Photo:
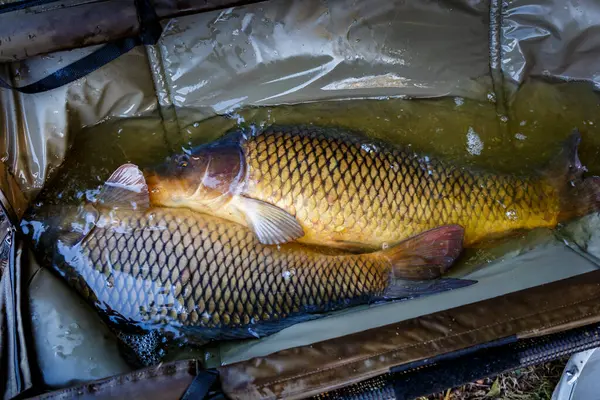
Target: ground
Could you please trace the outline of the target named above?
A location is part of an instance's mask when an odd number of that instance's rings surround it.
[[[520,369],[493,377],[480,380],[427,397],[422,397],[416,400],[490,400],[494,399],[511,400],[551,400],[552,393],[560,378],[568,358],[563,358],[554,361]]]

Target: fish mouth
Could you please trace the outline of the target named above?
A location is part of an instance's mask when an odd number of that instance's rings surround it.
[[[147,187],[148,185],[149,190],[154,187],[158,187],[161,181],[161,177],[152,170],[145,169],[143,172],[144,177]]]
[[[187,202],[190,198],[191,192],[182,181],[181,179],[175,178],[168,176],[162,176],[153,172],[144,171],[147,186],[151,204],[156,205],[179,205]]]
[[[168,191],[167,188],[169,186],[173,186],[173,183],[179,179],[175,177],[168,173],[168,167],[162,163],[161,165],[156,167],[150,168],[146,168],[142,171],[150,195]]]
[[[151,202],[158,197],[159,197],[164,190],[161,185],[162,179],[157,175],[152,172],[145,170],[143,172]]]
[[[146,182],[147,186],[157,186],[158,184],[169,176],[170,176],[168,163],[163,163],[153,167],[147,167],[142,169],[142,173]]]

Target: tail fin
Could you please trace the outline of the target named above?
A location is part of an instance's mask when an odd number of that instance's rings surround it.
[[[404,279],[434,279],[439,277],[448,270],[460,254],[463,248],[464,229],[458,225],[446,225],[425,232],[410,238],[388,249],[373,253],[373,255],[386,257],[392,263],[392,277]]]
[[[600,177],[596,176],[592,176],[581,180],[566,188],[561,193],[560,203],[561,209],[558,217],[559,221],[566,221],[574,218],[583,216],[591,213],[600,210]]]
[[[565,141],[562,146],[561,150],[552,160],[544,170],[543,173],[549,180],[554,181],[558,184],[564,185],[568,182],[581,178],[586,169],[581,163],[578,156],[578,147],[581,141],[581,135],[576,128]]]
[[[560,153],[555,157],[543,173],[547,180],[558,190],[560,199],[560,209],[558,220],[563,221],[582,216],[600,209],[600,177],[592,176],[594,177],[583,178],[583,174],[588,170],[581,163],[578,156],[578,147],[581,141],[581,136],[578,130],[574,130],[573,132],[565,142]]]
[[[397,281],[393,280],[383,293],[382,297],[387,300],[394,299],[406,299],[419,297],[434,294],[466,287],[477,283],[477,281],[471,280],[451,278],[443,278],[439,279],[422,281],[405,281],[401,280]]]

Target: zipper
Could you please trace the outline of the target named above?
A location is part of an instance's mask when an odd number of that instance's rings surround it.
[[[370,379],[313,397],[320,400],[331,399],[358,400],[408,400],[445,390],[449,387],[455,387],[475,380],[513,370],[546,362],[582,351],[600,346],[600,324],[596,323],[582,327],[534,338],[520,339],[514,337],[506,338],[454,352],[440,355],[432,358],[394,367],[389,372]]]

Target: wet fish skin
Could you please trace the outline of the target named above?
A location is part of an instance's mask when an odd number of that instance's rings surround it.
[[[434,227],[449,224],[457,224],[465,227],[465,246],[472,246],[483,240],[517,230],[556,226],[559,221],[597,208],[599,180],[586,180],[577,190],[568,188],[568,181],[581,181],[582,168],[577,157],[578,135],[572,136],[555,170],[523,177],[499,174],[456,166],[438,159],[418,155],[409,149],[391,145],[342,130],[309,126],[287,127],[271,127],[255,132],[233,133],[207,147],[203,146],[191,153],[193,158],[212,159],[210,166],[202,168],[203,178],[216,178],[222,188],[218,202],[208,202],[202,188],[206,182],[197,179],[192,182],[186,177],[194,176],[194,165],[184,167],[168,165],[160,171],[148,172],[152,203],[170,207],[184,207],[221,216],[254,228],[263,220],[274,218],[252,206],[256,201],[275,206],[296,219],[300,227],[294,231],[284,229],[290,222],[282,223],[284,234],[263,235],[255,229],[263,242],[274,243],[296,239],[301,242],[335,247],[373,249],[397,242]],[[236,142],[241,156],[231,164],[241,166],[234,180],[222,174],[213,175],[211,169],[221,164],[217,157],[223,147],[231,154]]]
[[[393,249],[377,254],[353,255],[345,254],[325,255],[300,245],[268,246],[260,244],[250,230],[238,224],[185,209],[154,208],[144,211],[98,208],[88,205],[72,208],[42,208],[29,215],[22,224],[23,231],[59,273],[108,320],[122,324],[158,328],[167,326],[194,334],[205,339],[227,339],[266,335],[319,313],[386,298],[412,297],[465,286],[474,282],[453,280],[413,281],[391,281],[395,255]],[[462,239],[462,229],[451,234]]]
[[[251,232],[237,225],[209,216],[201,216],[186,210],[155,209],[147,215],[132,213],[116,213],[107,227],[94,230],[82,245],[82,251],[94,267],[81,274],[98,300],[117,310],[126,318],[153,323],[177,322],[185,326],[197,325],[209,328],[249,326],[252,321],[267,321],[279,319],[311,309],[325,311],[328,305],[342,305],[351,299],[381,296],[387,285],[390,268],[389,262],[352,256],[348,259],[320,257],[314,253],[289,249],[279,250],[259,244]],[[115,286],[127,291],[114,290]],[[128,231],[127,236],[118,232]]]

